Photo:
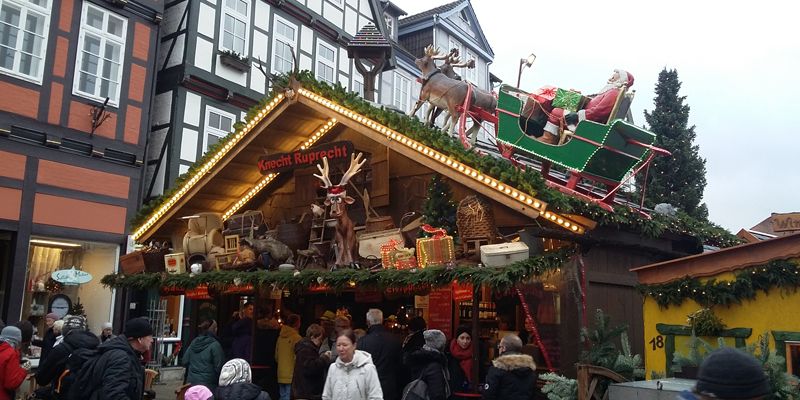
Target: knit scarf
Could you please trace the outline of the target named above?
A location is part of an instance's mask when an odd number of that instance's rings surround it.
[[[464,372],[467,381],[471,381],[472,368],[473,364],[472,355],[472,343],[465,349],[461,348],[458,344],[456,339],[452,339],[450,345],[450,352],[454,358],[458,360],[461,368]]]

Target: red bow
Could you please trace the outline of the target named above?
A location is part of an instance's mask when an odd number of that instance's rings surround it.
[[[336,185],[338,186],[332,186],[328,188],[328,193],[331,194],[339,194],[345,192],[345,188],[342,186]]]
[[[446,230],[442,228],[435,228],[428,224],[425,224],[421,227],[424,232],[428,233],[433,234],[433,239],[440,239],[444,238],[447,234]]]

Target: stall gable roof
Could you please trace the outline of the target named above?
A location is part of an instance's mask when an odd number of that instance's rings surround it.
[[[800,233],[753,243],[749,243],[705,253],[653,264],[631,269],[632,272],[637,272],[639,284],[661,284],[680,279],[688,276],[693,278],[700,277],[709,277],[758,265],[762,265],[772,261],[800,257]]]
[[[205,211],[217,212],[227,217],[235,213],[277,178],[277,173],[261,176],[254,166],[267,147],[276,152],[287,152],[312,146],[328,132],[345,127],[361,134],[467,187],[522,214],[534,219],[541,216],[571,232],[581,234],[585,232],[585,227],[570,217],[549,211],[545,202],[455,160],[443,153],[309,90],[297,87],[289,97],[278,94],[238,131],[211,157],[166,201],[146,218],[146,222],[135,230],[132,237],[141,243],[151,237],[167,223],[185,225],[179,218]]]

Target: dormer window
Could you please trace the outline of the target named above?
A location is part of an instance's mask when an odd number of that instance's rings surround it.
[[[459,14],[461,19],[468,25],[470,24],[466,9],[463,9]]]

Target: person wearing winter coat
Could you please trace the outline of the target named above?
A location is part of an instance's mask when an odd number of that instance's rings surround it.
[[[532,357],[521,353],[523,345],[521,340],[517,335],[509,334],[502,338],[498,347],[500,354],[493,362],[489,370],[484,388],[483,400],[529,400],[535,395],[537,377],[536,366]]]
[[[427,384],[427,398],[430,400],[446,400],[451,394],[448,381],[447,364],[447,359],[444,353],[447,341],[445,335],[439,330],[432,329],[423,331],[425,343],[421,349],[409,354],[406,360],[412,375],[412,381],[419,378]]]
[[[12,400],[14,393],[24,381],[27,376],[28,371],[20,364],[20,356],[19,349],[22,339],[22,333],[20,329],[11,325],[3,328],[0,334],[0,400]]]
[[[91,350],[95,349],[99,346],[100,342],[97,336],[86,330],[86,318],[75,316],[70,324],[62,327],[62,333],[64,337],[62,343],[54,347],[50,353],[50,357],[41,362],[36,372],[35,378],[38,385],[43,386],[53,384],[55,387],[66,367],[68,359],[73,352],[79,349],[86,349]]]
[[[330,363],[330,351],[319,355],[319,348],[324,339],[324,330],[319,324],[312,324],[306,331],[306,337],[304,338],[295,345],[295,364],[292,383],[292,393],[294,398],[298,400],[316,400],[321,398],[326,376]]]
[[[470,327],[461,325],[457,330],[448,348],[448,369],[450,376],[450,386],[452,390],[458,392],[469,391],[470,387],[472,372],[473,361],[472,357],[474,342],[473,344]]]
[[[369,353],[356,349],[356,340],[354,332],[348,329],[341,332],[335,344],[339,355],[336,361],[329,368],[322,395],[322,400],[380,400],[384,399],[376,368]]]
[[[387,331],[383,325],[384,320],[382,311],[378,309],[369,309],[366,315],[366,320],[369,326],[366,336],[358,340],[357,348],[370,354],[376,367],[380,381],[385,400],[396,400],[402,388],[398,388],[397,381],[399,369],[402,365],[402,345],[398,337]]]
[[[270,396],[257,385],[252,383],[252,374],[250,366],[245,360],[236,358],[229,361],[224,364],[221,370],[217,388],[214,393],[214,400],[270,400]]]
[[[125,325],[123,334],[107,341],[98,346],[98,357],[82,365],[78,378],[70,390],[70,396],[77,393],[80,397],[75,398],[91,400],[138,400],[142,398],[144,381],[144,369],[142,363],[142,356],[151,346],[153,342],[153,330],[147,318],[135,318],[128,321]]]
[[[275,359],[277,363],[277,381],[279,386],[280,396],[280,400],[290,400],[293,376],[295,368],[295,346],[302,338],[298,331],[301,325],[300,316],[293,314],[287,317],[285,323],[281,329],[276,346]]]
[[[187,370],[186,382],[193,385],[203,385],[212,390],[217,386],[220,372],[224,363],[224,352],[221,345],[216,337],[217,329],[217,323],[213,320],[205,320],[198,326],[199,334],[191,343],[184,353],[181,363]]]
[[[57,336],[54,331],[53,327],[56,321],[60,320],[60,317],[54,313],[50,313],[45,316],[46,330],[41,340],[33,340],[33,345],[41,347],[40,360],[40,365],[45,362],[56,341]]]
[[[232,323],[231,328],[232,341],[231,348],[231,354],[233,358],[241,358],[247,360],[248,362],[252,361],[253,329],[254,303],[246,303],[243,308],[240,319]]]

